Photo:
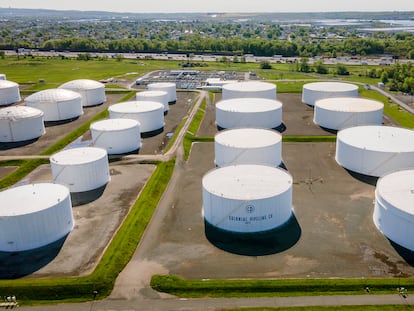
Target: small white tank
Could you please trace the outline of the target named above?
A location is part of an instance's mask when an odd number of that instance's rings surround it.
[[[71,90],[81,94],[82,98],[82,103],[83,107],[100,105],[106,101],[105,89],[105,85],[97,81],[86,79],[79,79],[77,80],[73,80],[65,83],[59,86],[59,88],[64,89]]]
[[[33,249],[45,246],[62,238],[69,234],[74,226],[74,220],[72,212],[72,207],[70,195],[68,188],[61,185],[49,183],[41,183],[39,184],[32,184],[15,187],[0,192],[0,251],[7,252],[15,252]]]
[[[109,165],[106,150],[101,148],[93,147],[83,147],[79,148],[76,148],[64,150],[54,154],[50,158],[53,180],[55,182],[67,186],[70,190],[70,192],[84,192],[96,189],[105,185],[110,181]]]
[[[375,204],[373,216],[374,225],[389,239],[395,243],[411,251],[414,251],[414,241],[412,238],[414,235],[414,170],[404,170],[391,173],[379,179],[376,186],[375,197]]]
[[[164,91],[144,91],[140,92],[136,92],[136,100],[139,101],[148,101],[159,102],[164,105],[164,112],[166,112],[169,110],[168,97],[168,93]]]
[[[276,85],[272,83],[264,82],[250,81],[245,82],[229,83],[222,86],[222,99],[227,100],[237,98],[261,98],[273,100],[277,99]]]
[[[78,117],[83,114],[82,97],[79,93],[70,90],[62,89],[47,89],[35,93],[25,98],[26,105],[35,108],[39,109],[44,112],[44,121],[58,121],[67,120]]]
[[[108,119],[95,122],[90,125],[90,129],[92,137],[93,146],[105,149],[108,154],[121,154],[135,151],[141,147],[140,125],[138,121],[131,119],[118,119]]]
[[[0,74],[0,80],[7,80],[6,75],[7,74]]]
[[[141,133],[147,133],[162,130],[164,126],[164,105],[158,102],[144,101],[130,101],[128,102],[124,102],[112,105],[108,109],[110,118],[122,118],[133,119],[138,121],[140,125],[140,129]]]
[[[12,106],[0,109],[0,142],[19,142],[37,138],[43,135],[45,131],[43,116],[43,112],[34,108],[23,106]]]
[[[18,84],[14,82],[6,80],[1,80],[0,78],[0,106],[8,105],[16,103],[21,101],[20,93]]]
[[[282,103],[275,100],[260,98],[235,98],[227,100],[222,100],[216,104],[216,123],[218,127],[223,129],[246,128],[265,128],[270,129],[279,127],[282,123]]]
[[[221,167],[230,165],[249,164],[266,165],[276,167],[280,165],[282,161],[282,137],[280,133],[272,130],[264,129],[241,128],[237,129],[225,130],[215,134],[215,162],[218,167]]]
[[[213,226],[226,231],[242,233],[249,233],[262,232],[278,228],[287,222],[293,214],[292,209],[292,177],[284,170],[272,167],[260,165],[236,165],[234,166],[227,166],[213,170],[204,175],[202,180],[203,192],[203,214],[206,221]]]
[[[358,86],[350,83],[336,82],[314,82],[303,85],[302,98],[302,102],[310,106],[314,106],[316,101],[322,99],[326,98],[341,97],[358,97]]]
[[[158,82],[156,83],[149,83],[147,87],[149,91],[163,91],[167,92],[168,96],[168,102],[171,104],[175,103],[177,99],[176,90],[176,85],[175,83],[167,82]]]

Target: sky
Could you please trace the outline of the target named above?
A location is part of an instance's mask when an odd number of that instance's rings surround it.
[[[0,0],[0,8],[21,8],[38,9],[98,11],[142,13],[212,12],[307,12],[352,11],[414,11],[414,0],[344,0],[340,1],[334,0],[287,0],[283,1],[269,0],[114,0],[110,1],[94,0],[72,0],[68,1],[56,0]]]

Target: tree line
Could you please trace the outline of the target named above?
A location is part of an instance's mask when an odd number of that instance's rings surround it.
[[[33,46],[29,41],[4,42],[0,43],[0,49],[13,49],[22,48],[47,50],[89,52],[135,52],[206,53],[212,53],[238,55],[251,54],[258,56],[266,56],[281,55],[285,57],[307,57],[320,56],[333,57],[347,55],[370,56],[387,54],[400,58],[414,59],[414,35],[384,39],[370,38],[348,38],[341,40],[306,40],[302,39],[292,40],[272,40],[260,38],[207,38],[196,35],[182,37],[177,40],[168,40],[133,38],[118,39],[102,41],[91,38],[81,38],[73,37],[47,40],[39,46]]]

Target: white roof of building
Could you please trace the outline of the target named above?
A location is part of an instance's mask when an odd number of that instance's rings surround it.
[[[345,129],[338,132],[337,137],[338,139],[347,144],[358,148],[383,152],[414,152],[414,131],[402,128],[387,126],[358,126]]]
[[[0,217],[9,216],[16,216],[34,213],[40,211],[45,210],[57,204],[62,200],[69,196],[69,189],[62,185],[50,183],[40,183],[38,184],[32,184],[15,187],[0,192],[0,213]]]
[[[242,112],[257,112],[270,111],[277,110],[282,108],[282,103],[279,101],[270,99],[260,98],[233,98],[231,99],[223,100],[218,102],[216,106],[217,108],[225,111]]]
[[[79,147],[81,148],[76,148],[64,150],[54,154],[50,157],[50,161],[57,164],[62,165],[79,165],[93,162],[107,156],[107,152],[105,149],[94,147]]]
[[[11,107],[1,108],[0,111],[0,120],[9,120],[11,121],[23,119],[40,117],[44,115],[44,113],[40,110],[35,108],[24,106],[9,106]]]
[[[202,182],[204,189],[213,194],[218,196],[222,196],[229,199],[246,200],[251,200],[269,198],[285,192],[292,187],[292,179],[291,175],[282,169],[260,165],[234,165],[213,170],[204,175]]]
[[[77,97],[80,101],[82,98],[81,94],[77,93],[77,92],[65,89],[46,89],[48,90],[43,90],[35,93],[25,98],[26,103],[27,102],[37,102],[50,103],[54,103],[62,101],[67,101],[77,99]]]
[[[232,147],[243,148],[255,148],[264,147],[277,144],[281,142],[282,136],[278,132],[271,130],[264,129],[244,128],[240,128],[238,129],[224,130],[215,135],[215,141],[220,144]]]
[[[414,216],[414,170],[406,170],[394,172],[383,177],[378,180],[376,188],[376,191],[381,197],[383,199],[398,209],[410,215],[410,216]]]
[[[315,106],[327,110],[342,112],[364,112],[377,111],[383,109],[384,105],[382,102],[377,101],[363,98],[353,97],[338,97],[336,98],[329,98],[317,100],[315,103]]]

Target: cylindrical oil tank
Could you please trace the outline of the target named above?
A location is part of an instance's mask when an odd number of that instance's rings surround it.
[[[341,98],[329,98],[317,100],[315,104],[314,115],[314,123],[315,123],[322,127],[335,130],[340,130],[351,127],[367,125],[382,125],[384,103],[379,102],[379,101],[355,97],[343,97]]]
[[[253,233],[262,232],[278,228],[287,222],[292,215],[292,177],[284,170],[272,167],[260,165],[235,165],[219,168],[211,171],[204,175],[202,180],[203,214],[206,221],[213,226],[220,229],[232,232],[245,233]]]
[[[49,183],[41,183],[20,186],[8,189],[0,192],[0,234],[0,251],[7,252],[13,252],[24,251],[45,246],[58,240],[68,235],[74,226],[74,221],[71,200],[69,191],[67,187],[61,185]]]
[[[241,128],[266,128],[270,129],[279,127],[282,123],[282,103],[279,101],[261,98],[235,98],[219,101],[216,105],[216,122],[217,126],[224,129]]]
[[[158,102],[144,101],[131,101],[127,102],[124,102],[112,105],[108,109],[111,118],[125,118],[137,120],[140,124],[140,129],[141,133],[146,133],[156,131],[162,129],[164,126],[164,105]]]
[[[6,80],[0,80],[0,106],[13,104],[18,102],[21,101],[20,93],[18,84],[14,82]]]
[[[62,89],[47,89],[35,93],[25,98],[26,105],[32,107],[39,109],[44,112],[44,121],[61,121],[76,118],[83,114],[82,97],[79,93],[70,90]]]
[[[276,131],[267,129],[240,128],[238,129],[225,130],[215,134],[215,162],[218,167],[243,164],[249,164],[266,165],[276,167],[280,165],[282,161],[282,137],[280,133]]]
[[[43,113],[41,110],[24,106],[11,106],[0,109],[0,142],[19,142],[34,139],[42,136],[45,132]]]
[[[227,100],[237,98],[261,98],[273,100],[277,100],[277,94],[276,85],[272,83],[266,82],[249,81],[247,82],[243,82],[229,83],[222,86],[222,99]]]
[[[139,101],[148,101],[159,102],[164,105],[164,112],[166,112],[169,110],[168,97],[168,93],[164,91],[144,91],[140,92],[136,92],[136,100]]]
[[[6,75],[7,74],[0,74],[0,80],[7,80]]]
[[[350,83],[338,82],[314,82],[303,85],[302,98],[302,102],[310,106],[314,106],[316,101],[322,99],[336,97],[358,97],[358,86]]]
[[[131,119],[116,118],[112,119],[108,119],[95,122],[90,125],[90,129],[92,138],[93,145],[96,147],[102,148],[106,150],[108,154],[121,154],[130,152],[139,149],[141,145],[140,126],[138,121]]]
[[[378,180],[375,192],[375,204],[373,216],[374,225],[389,239],[395,243],[411,251],[414,251],[414,241],[412,238],[414,234],[414,170],[403,170],[388,174]]]
[[[93,147],[81,147],[61,151],[51,156],[50,160],[53,179],[54,182],[67,186],[70,190],[70,192],[84,192],[96,189],[105,185],[110,181],[109,165],[106,150],[101,148]]]
[[[69,81],[59,86],[59,88],[64,89],[70,90],[74,91],[78,93],[82,96],[82,103],[83,107],[100,105],[106,101],[105,89],[105,85],[97,81],[86,79],[78,79],[76,80]]]
[[[414,131],[402,128],[387,126],[358,126],[339,131],[337,135],[336,150],[336,160],[338,164],[351,171],[362,174],[372,176],[381,177],[394,171],[408,169],[414,167]]]
[[[150,83],[147,87],[149,91],[163,91],[167,92],[168,96],[168,103],[172,104],[176,102],[177,98],[176,89],[176,84],[171,82],[158,82],[154,83]]]

